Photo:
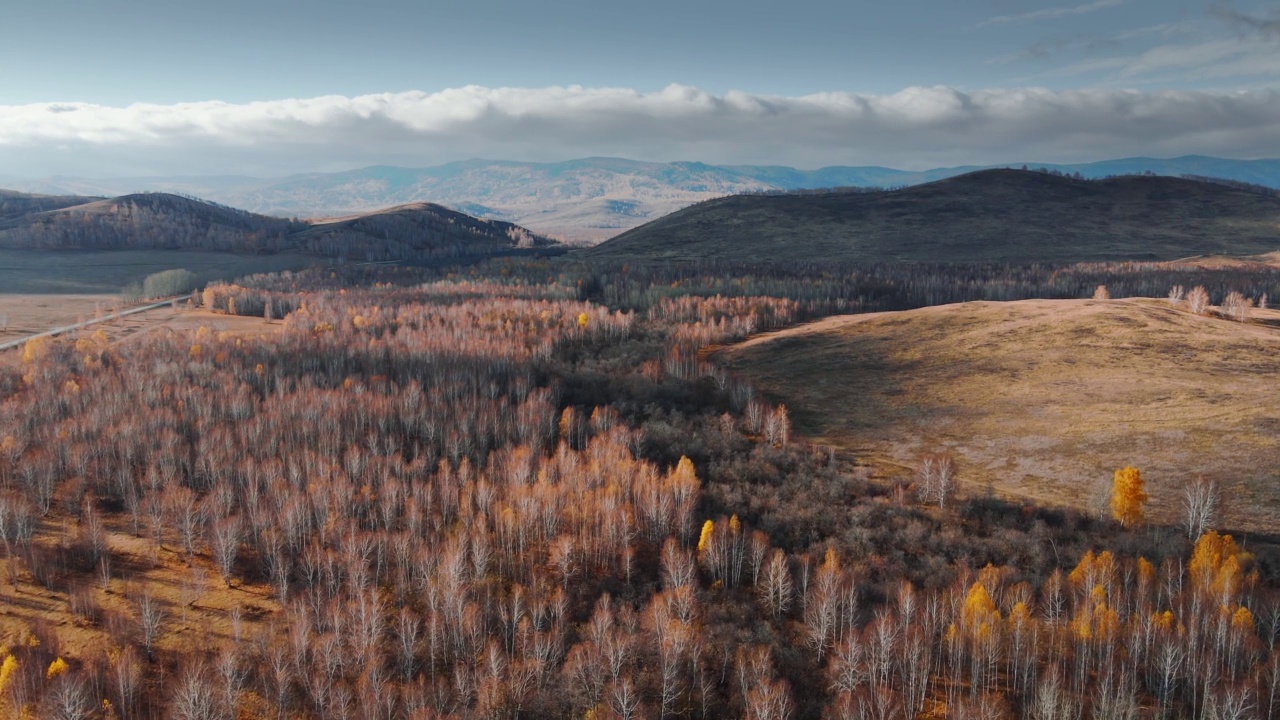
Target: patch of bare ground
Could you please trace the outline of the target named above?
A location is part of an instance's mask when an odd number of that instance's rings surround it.
[[[0,342],[8,341],[103,316],[130,307],[118,295],[100,294],[0,294]]]
[[[121,342],[156,332],[194,332],[203,326],[216,333],[228,333],[240,337],[263,337],[275,334],[282,326],[280,321],[267,322],[262,318],[217,314],[202,308],[190,308],[184,301],[176,304],[109,320],[73,331],[68,337],[94,334],[100,331],[112,342]],[[98,317],[129,307],[113,296],[0,295],[0,318],[9,313],[9,330],[0,330],[0,342],[25,337],[51,329]]]
[[[989,491],[1053,504],[1097,508],[1115,469],[1129,464],[1142,468],[1151,498],[1148,516],[1157,521],[1176,522],[1181,483],[1200,474],[1220,481],[1228,491],[1227,525],[1243,530],[1274,532],[1280,514],[1280,311],[1256,311],[1250,323],[1192,314],[1154,299],[977,302],[900,312],[836,317],[780,332],[763,335],[715,353],[716,360],[753,380],[771,399],[787,403],[800,433],[861,458],[886,475],[907,476],[925,452],[952,452],[968,493]]]
[[[229,334],[236,337],[249,338],[267,337],[280,331],[283,326],[279,320],[268,322],[262,318],[214,313],[202,308],[188,309],[181,305],[175,309],[161,309],[153,313],[141,313],[121,320],[121,327],[113,340],[127,340],[151,333],[176,332],[184,333],[197,331],[202,327],[219,334]],[[139,318],[135,323],[129,323],[132,317]]]
[[[184,555],[180,546],[167,541],[159,545],[122,524],[108,520],[106,535],[110,572],[77,574],[77,581],[49,586],[41,583],[18,552],[0,562],[0,647],[13,647],[23,642],[32,627],[44,627],[57,639],[57,653],[66,659],[84,660],[142,637],[139,600],[147,594],[161,613],[155,648],[161,651],[188,651],[197,643],[232,641],[238,632],[250,638],[281,608],[268,584],[233,579],[230,586],[223,582],[215,565],[207,555]],[[36,536],[46,564],[57,546],[68,547],[79,529],[75,519],[56,517],[45,521],[46,528]]]

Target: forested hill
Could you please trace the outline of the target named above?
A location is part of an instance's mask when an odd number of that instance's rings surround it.
[[[835,166],[806,171],[784,166],[721,166],[695,162],[649,162],[607,157],[594,157],[547,163],[471,159],[432,167],[375,166],[330,173],[311,173],[279,178],[223,177],[30,178],[0,177],[0,184],[30,192],[64,195],[114,196],[139,190],[192,194],[256,212],[285,216],[315,217],[366,212],[407,203],[430,201],[475,216],[511,221],[543,234],[582,244],[593,244],[698,202],[732,194],[845,187],[882,188],[913,186],[995,167],[1029,167],[1021,161],[989,167],[968,166],[910,170],[873,166]],[[1071,165],[1029,163],[1032,168],[1095,179],[1120,175],[1205,176],[1280,189],[1280,159],[1239,160],[1199,156],[1168,158],[1134,157]]]
[[[30,214],[51,211],[73,206],[94,202],[100,198],[77,196],[60,196],[24,193],[6,190],[0,190],[0,223],[17,219]]]
[[[424,254],[431,257],[448,257],[479,254],[496,254],[515,249],[528,249],[548,247],[558,243],[517,225],[503,221],[480,219],[430,203],[415,203],[348,218],[310,223],[292,237],[306,250],[325,255],[333,255],[349,247],[369,248],[370,259],[392,259],[418,257]]]
[[[90,250],[151,249],[196,250],[257,254],[296,251],[355,260],[427,260],[491,254],[522,248],[546,247],[555,243],[510,223],[477,219],[436,205],[422,204],[399,207],[339,220],[304,221],[261,215],[181,195],[162,193],[133,194],[110,199],[37,196],[6,192],[0,195],[0,248],[55,250],[69,249]]]
[[[1069,262],[1115,260],[1170,260],[1195,255],[1253,255],[1280,250],[1280,199],[1270,194],[1203,180],[1142,176],[1087,180],[1032,171],[986,170],[927,184],[886,192],[849,191],[772,195],[743,195],[707,201],[634,229],[585,252],[590,256],[659,261],[696,259],[895,262]]]

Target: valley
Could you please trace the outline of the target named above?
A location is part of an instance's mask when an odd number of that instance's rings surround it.
[[[0,23],[0,720],[1280,720],[1280,2],[1269,0],[567,3],[406,1],[173,3],[7,2]]]
[[[76,202],[19,196],[0,233],[11,291],[0,298],[15,332],[124,304],[116,289],[166,269],[166,283],[196,283],[194,299],[0,352],[0,709],[98,720],[153,717],[300,718],[625,717],[807,719],[878,717],[1045,717],[1064,708],[1088,717],[1135,717],[1143,707],[1184,714],[1249,697],[1280,713],[1280,497],[1278,487],[1280,312],[1262,306],[1280,293],[1272,196],[1244,188],[1167,177],[1085,181],[1023,171],[989,171],[901,191],[734,197],[688,208],[593,248],[568,250],[534,232],[418,203],[310,222],[261,216],[173,195]],[[1177,683],[1162,681],[1161,651],[1180,655]]]

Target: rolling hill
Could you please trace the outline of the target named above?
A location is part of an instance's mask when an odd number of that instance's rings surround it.
[[[924,453],[951,452],[970,493],[985,491],[1092,509],[1115,469],[1134,464],[1147,476],[1155,519],[1176,522],[1181,481],[1203,474],[1224,483],[1231,501],[1231,527],[1273,531],[1280,502],[1280,396],[1273,378],[1280,369],[1280,310],[1256,311],[1250,324],[1195,314],[1153,299],[976,302],[906,311],[836,317],[758,337],[715,353],[714,360],[749,378],[774,401],[787,404],[798,432],[849,453],[883,473],[909,478]]]
[[[734,196],[707,201],[626,232],[585,252],[592,257],[647,261],[736,260],[752,261],[967,262],[1070,262],[1116,260],[1171,260],[1193,255],[1246,256],[1280,250],[1280,197],[1210,182],[1177,178],[1133,176],[1091,181],[1022,170],[986,170],[891,192],[841,191],[799,194]]]
[[[52,211],[93,202],[100,199],[95,197],[71,196],[55,196],[23,193],[7,190],[0,190],[0,226],[7,221],[15,220],[36,213]]]
[[[553,245],[553,241],[506,222],[479,219],[436,205],[420,203],[340,219],[306,222],[262,215],[180,195],[161,193],[143,193],[107,199],[49,198],[11,194],[13,211],[0,218],[0,248],[12,250],[191,250],[256,254],[299,252],[325,257],[359,260],[428,260],[492,254]]]
[[[62,195],[118,195],[144,190],[197,195],[261,213],[305,217],[356,213],[416,202],[435,202],[468,214],[518,223],[540,233],[583,244],[595,243],[695,203],[716,197],[747,192],[846,187],[903,187],[945,179],[985,168],[972,166],[911,170],[872,166],[831,167],[805,171],[783,166],[718,166],[695,162],[644,162],[614,158],[587,158],[554,163],[471,160],[423,168],[378,166],[333,173],[313,173],[273,179],[229,176],[92,179],[57,177],[41,179],[0,177],[0,184],[28,191]],[[1280,188],[1280,160],[1237,160],[1197,156],[1168,159],[1130,158],[1075,165],[1029,163],[1033,167],[1093,178],[1149,172],[1167,176],[1200,175]],[[1020,167],[1021,162],[998,167]]]
[[[480,219],[429,203],[413,203],[346,218],[311,221],[288,238],[302,249],[322,255],[351,257],[354,250],[368,260],[433,259],[500,254],[512,251],[548,247],[556,243],[521,227],[504,221]]]

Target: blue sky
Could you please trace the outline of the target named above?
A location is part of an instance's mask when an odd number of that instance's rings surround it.
[[[641,3],[366,0],[335,2],[135,0],[4,0],[0,40],[0,174],[281,173],[385,163],[424,164],[477,156],[551,160],[593,154],[722,162],[772,162],[800,165],[879,163],[905,167],[967,162],[1088,160],[1121,154],[1201,152],[1251,157],[1280,154],[1276,121],[1280,83],[1280,3],[1159,0],[927,0],[888,2],[657,0]],[[1097,113],[1109,113],[1117,131],[1108,134]]]

